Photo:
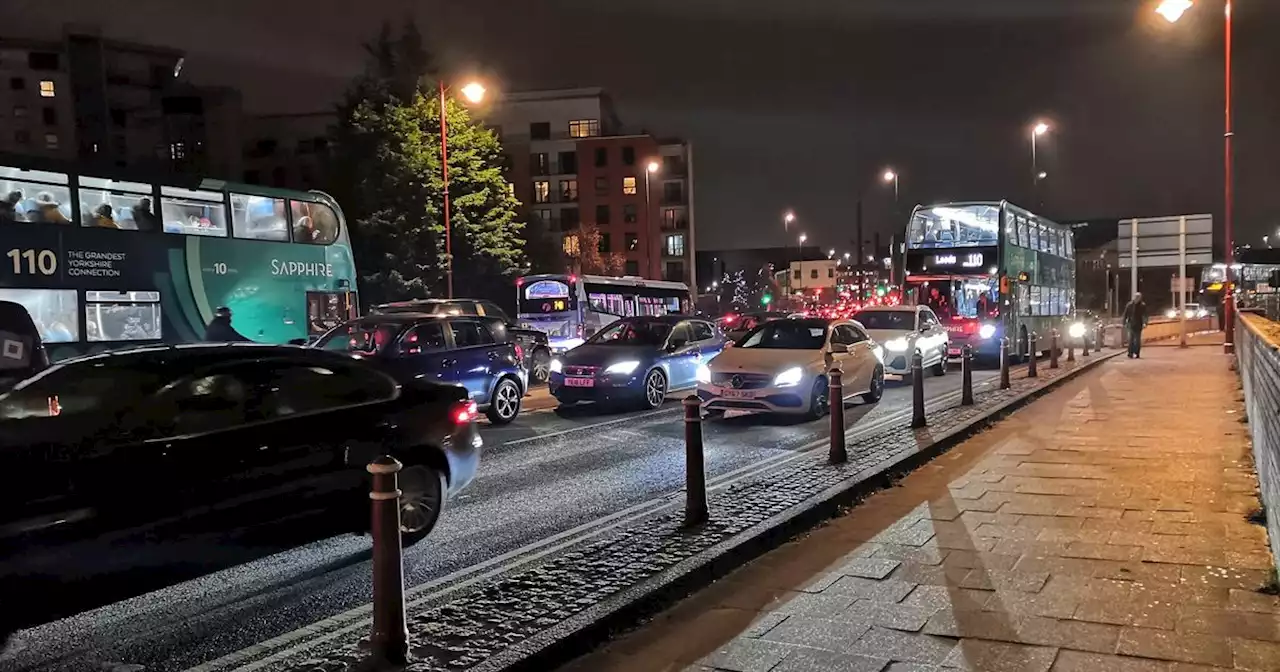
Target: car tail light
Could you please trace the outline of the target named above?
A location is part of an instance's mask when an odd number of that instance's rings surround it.
[[[454,405],[451,411],[451,416],[455,424],[461,425],[473,422],[477,417],[477,404],[473,401],[469,401],[459,402]]]

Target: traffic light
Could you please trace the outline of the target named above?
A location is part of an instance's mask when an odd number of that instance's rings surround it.
[[[771,303],[772,299],[771,295],[767,294],[764,294],[761,299],[761,305],[767,306]]]
[[[885,285],[881,284],[877,286],[875,292],[878,297],[882,297],[886,295],[886,290]]]

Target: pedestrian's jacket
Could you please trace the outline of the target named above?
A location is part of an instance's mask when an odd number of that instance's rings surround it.
[[[234,329],[229,318],[215,316],[206,327],[205,336],[205,341],[214,342],[245,342],[249,340]]]
[[[1131,302],[1126,305],[1123,318],[1125,323],[1130,330],[1139,331],[1146,326],[1148,319],[1145,301]]]

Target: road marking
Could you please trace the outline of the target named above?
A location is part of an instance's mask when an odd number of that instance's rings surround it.
[[[636,415],[632,415],[607,421],[565,429],[540,435],[507,441],[500,445],[506,446],[517,445],[561,436],[576,432],[583,431],[656,416],[667,413],[673,413],[680,409],[677,407],[659,409]]]

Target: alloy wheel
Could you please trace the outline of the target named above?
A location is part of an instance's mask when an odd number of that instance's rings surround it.
[[[517,412],[519,407],[519,393],[514,384],[508,381],[504,381],[497,389],[493,403],[497,413],[502,419],[512,419]]]
[[[662,374],[657,371],[653,371],[646,377],[645,386],[645,397],[647,402],[650,407],[656,408],[664,402],[666,394],[666,387],[665,380]]]

